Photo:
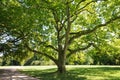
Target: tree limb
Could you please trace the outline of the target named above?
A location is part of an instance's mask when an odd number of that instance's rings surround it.
[[[32,49],[26,44],[25,45],[25,46],[28,50],[33,52],[36,53],[43,55],[43,56],[47,57],[56,63],[57,63],[57,59],[54,58],[46,53],[43,53],[43,52]]]
[[[51,45],[47,45],[46,47],[48,47],[58,52],[58,49],[57,49]]]
[[[55,24],[55,28],[58,32],[58,24],[59,20],[57,16],[56,11],[53,9],[51,9],[53,15],[56,25]]]
[[[79,13],[83,12],[83,11],[86,11],[89,12],[90,14],[94,14],[91,12],[89,10],[85,9],[81,10],[75,14],[75,16],[73,15],[70,16],[74,18],[71,21],[72,24],[77,18]],[[73,16],[74,16],[74,17]]]
[[[86,4],[86,5],[76,11],[79,11],[83,9],[93,2],[95,2],[93,0],[89,2]]]
[[[95,1],[91,1],[86,4],[86,5],[79,9],[76,9],[75,13],[74,11],[74,15],[73,13],[70,17],[73,17],[75,14],[77,16],[78,14],[87,9],[83,9],[93,2]],[[81,1],[83,2],[85,0]]]
[[[95,1],[91,1],[86,4],[86,5],[79,9],[77,9],[80,4],[81,3],[85,1],[86,0],[82,0],[76,5],[76,9],[73,14],[68,17],[71,18],[75,16],[73,15],[77,16],[70,22],[75,22],[73,21],[77,18],[78,14],[82,12],[83,11],[85,11],[83,9],[93,2]],[[63,23],[65,23],[69,20],[68,19],[67,17]]]
[[[80,0],[76,6],[76,10],[82,2],[87,1],[85,0],[81,0],[81,2]]]
[[[106,23],[97,25],[91,30],[90,29],[81,31],[75,33],[71,33],[69,34],[74,35],[70,38],[69,43],[70,43],[75,39],[81,37],[83,35],[89,34],[96,31],[97,29],[101,27],[106,26],[111,23],[115,21],[116,20],[120,19],[120,16],[117,17],[113,18],[112,18],[108,21]]]
[[[73,50],[69,49],[68,50],[70,53],[66,56],[69,57],[73,54],[82,50],[86,50],[87,49],[93,45],[93,43],[89,43],[88,45],[82,48],[78,48]]]
[[[71,27],[70,16],[70,7],[68,3],[66,6],[67,21],[67,28],[65,36],[65,41],[64,48],[64,52],[66,52],[68,47],[69,40],[69,36]]]

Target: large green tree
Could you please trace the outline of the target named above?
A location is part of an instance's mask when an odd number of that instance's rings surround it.
[[[96,0],[28,0],[8,1],[11,3],[7,3],[7,2],[3,0],[4,5],[6,5],[10,4],[8,7],[7,11],[10,13],[9,8],[13,10],[12,14],[7,16],[11,16],[12,15],[12,17],[10,17],[12,20],[10,24],[12,26],[6,26],[10,28],[11,35],[15,37],[15,39],[21,38],[20,39],[21,44],[29,50],[35,53],[37,53],[47,57],[53,61],[57,66],[58,68],[58,72],[63,73],[66,71],[65,64],[67,59],[73,54],[82,50],[85,50],[89,48],[93,48],[90,46],[96,47],[97,44],[98,46],[99,40],[97,40],[102,38],[102,40],[109,39],[107,36],[103,37],[101,36],[96,38],[96,34],[99,35],[107,35],[108,32],[111,33],[115,34],[115,32],[119,32],[117,28],[119,28],[120,12],[119,0],[112,0],[114,1],[108,0],[100,0],[102,1]],[[0,26],[2,26],[6,25],[6,23],[2,23]],[[99,32],[104,32],[100,34],[99,33]],[[5,17],[6,18],[6,14]]]

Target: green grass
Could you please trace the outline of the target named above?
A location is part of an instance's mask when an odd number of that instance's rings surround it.
[[[29,67],[23,68],[23,70],[21,72],[32,76],[35,77],[39,78],[41,80],[120,80],[120,66],[114,67],[116,66],[67,66],[67,72],[65,74],[61,74],[55,73],[56,69],[56,67],[46,66],[38,67],[39,66],[35,67]]]

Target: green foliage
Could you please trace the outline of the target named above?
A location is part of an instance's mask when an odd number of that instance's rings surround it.
[[[69,58],[67,60],[66,64],[69,65],[67,64],[72,65],[88,65],[93,64],[93,58],[92,60],[91,55],[90,57],[88,53],[87,55],[84,51],[83,53],[77,53],[72,56]]]
[[[116,43],[118,40],[113,41],[115,42],[108,43],[104,44],[106,43],[102,44],[104,43],[100,44],[101,45],[97,47],[99,47],[99,51],[98,49],[95,49],[88,51],[88,54],[92,57],[94,61],[93,64],[98,64],[111,65],[119,65],[120,63],[120,55],[119,51],[120,53],[119,46],[116,45]]]

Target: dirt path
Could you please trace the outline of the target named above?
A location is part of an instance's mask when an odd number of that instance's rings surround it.
[[[21,74],[18,70],[17,72],[17,69],[0,69],[0,80],[40,80],[26,75],[25,74]]]

